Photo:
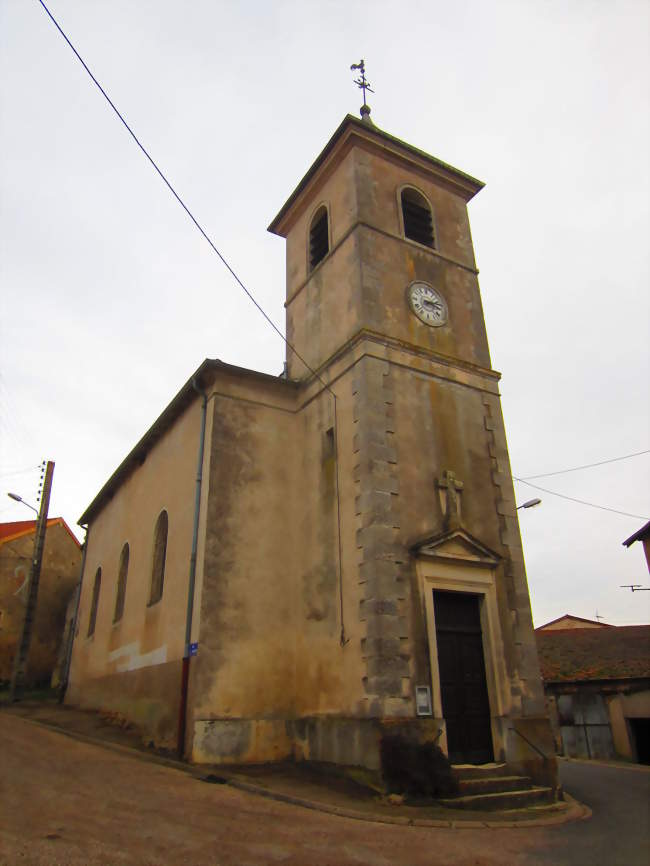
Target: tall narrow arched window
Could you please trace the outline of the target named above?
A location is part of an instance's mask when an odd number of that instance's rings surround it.
[[[118,622],[122,618],[124,611],[126,587],[129,561],[129,546],[126,542],[121,551],[118,574],[116,598],[113,622]]]
[[[328,214],[326,206],[322,205],[315,213],[311,223],[309,234],[309,256],[310,270],[316,267],[329,251],[329,237]]]
[[[433,221],[431,208],[425,197],[414,188],[405,188],[401,194],[401,202],[404,232],[405,237],[432,248],[434,247]]]
[[[90,612],[87,636],[90,636],[94,634],[96,623],[101,584],[101,568],[98,568],[95,575]]]
[[[157,520],[154,532],[154,537],[152,567],[151,586],[149,605],[155,604],[162,598],[163,592],[165,566],[168,532],[168,517],[167,512],[163,510],[160,514]]]

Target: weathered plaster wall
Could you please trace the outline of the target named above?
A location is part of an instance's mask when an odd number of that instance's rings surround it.
[[[335,449],[340,451],[339,482],[351,489],[354,457],[352,446],[352,395],[349,387],[338,401],[338,444],[334,438],[334,408],[332,395],[317,385],[297,399],[297,390],[283,381],[261,385],[252,381],[212,400],[211,465],[207,508],[199,654],[192,664],[193,759],[260,760],[294,754],[294,736],[284,723],[305,716],[356,713],[363,689],[354,526],[354,498],[342,491],[340,520],[342,533],[345,634],[341,645],[338,537],[339,526]]]
[[[303,489],[308,495],[300,506],[298,537],[301,554],[296,656],[296,709],[298,717],[320,714],[357,715],[362,693],[361,629],[358,613],[360,593],[357,575],[357,552],[355,544],[353,478],[355,463],[354,448],[353,398],[348,375],[334,384],[337,401],[338,429],[334,430],[333,398],[327,392],[301,409],[299,421],[304,437],[300,472],[305,481]],[[340,491],[340,516],[336,497],[337,475],[335,448],[339,452],[338,481]],[[341,598],[340,581],[342,579],[343,634],[341,630]],[[339,571],[339,524],[341,536],[341,575]],[[330,429],[337,438],[335,443],[327,433]]]
[[[206,446],[212,457],[206,481],[205,545],[202,557],[202,586],[200,601],[199,651],[191,666],[190,713],[188,745],[195,760],[219,750],[236,759],[255,747],[258,753],[270,757],[283,756],[283,722],[277,723],[292,712],[295,671],[296,572],[293,524],[296,500],[288,494],[296,483],[297,449],[294,390],[287,382],[225,376],[215,384],[210,403],[210,437]]]
[[[292,699],[287,684],[293,676],[294,659],[291,639],[295,621],[293,586],[286,585],[295,579],[294,552],[292,542],[292,500],[286,494],[295,480],[291,456],[295,439],[294,415],[289,411],[252,402],[217,396],[212,402],[213,419],[211,448],[214,456],[211,464],[201,612],[200,651],[194,665],[195,717],[213,717],[283,715],[289,711]]]
[[[196,473],[200,426],[200,401],[198,397],[151,448],[143,463],[128,477],[90,525],[76,636],[74,644],[66,702],[118,712],[137,723],[147,723],[159,744],[172,746],[176,732],[180,689],[180,660],[183,656]],[[159,514],[164,508],[168,511],[169,527],[162,600],[149,606],[154,528]],[[129,562],[124,613],[120,621],[113,623],[121,551],[125,543],[129,544]],[[100,597],[94,634],[87,636],[94,580],[98,567],[102,570]]]
[[[81,561],[80,546],[61,523],[47,526],[43,555],[35,620],[32,635],[26,679],[27,683],[48,684],[55,664],[64,627],[66,606],[78,580]],[[22,631],[27,600],[30,564],[34,551],[34,533],[7,540],[0,546],[0,681],[11,679],[15,654]]]

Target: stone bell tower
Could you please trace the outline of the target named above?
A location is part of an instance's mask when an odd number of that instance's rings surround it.
[[[538,664],[498,386],[499,375],[491,366],[466,204],[481,190],[483,183],[375,127],[366,114],[363,120],[347,116],[268,228],[287,240],[287,339],[311,369],[288,349],[288,378],[309,389],[318,377],[336,393],[338,404],[337,455],[340,467],[341,616],[347,619],[339,664],[350,673],[338,713],[347,741],[365,744],[354,748],[335,740],[337,711],[330,709],[327,724],[315,720],[305,748],[311,758],[373,765],[372,749],[385,726],[399,723],[411,738],[437,741],[455,763],[504,762],[537,778],[551,780],[553,767],[539,756],[554,754]]]
[[[378,130],[368,122],[348,116],[268,229],[287,238],[287,337],[312,367],[319,368],[362,330],[423,351],[489,369],[490,362],[466,204],[484,184]],[[408,286],[419,281],[431,285],[444,300],[443,317],[431,322],[417,307],[418,286],[409,295]],[[301,378],[307,371],[289,354],[289,376]]]

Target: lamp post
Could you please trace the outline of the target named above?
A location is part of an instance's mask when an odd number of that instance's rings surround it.
[[[521,505],[516,507],[516,510],[525,509],[531,508],[540,504],[543,501],[539,498],[534,498],[525,502]]]
[[[8,497],[14,500],[23,504],[38,514],[39,513],[37,509],[25,501],[22,497],[15,493],[11,492],[7,493]]]
[[[40,507],[38,513],[34,543],[34,551],[30,567],[28,595],[22,632],[14,662],[10,693],[10,702],[19,700],[23,689],[36,606],[47,522],[49,503],[54,465],[54,461],[47,461]],[[9,494],[11,498],[24,504],[37,511],[16,494]]]

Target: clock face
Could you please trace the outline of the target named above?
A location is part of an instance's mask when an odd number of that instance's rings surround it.
[[[417,281],[410,284],[407,290],[408,302],[413,312],[424,324],[434,327],[442,326],[448,322],[448,310],[446,302],[442,296],[437,290],[427,283]]]

